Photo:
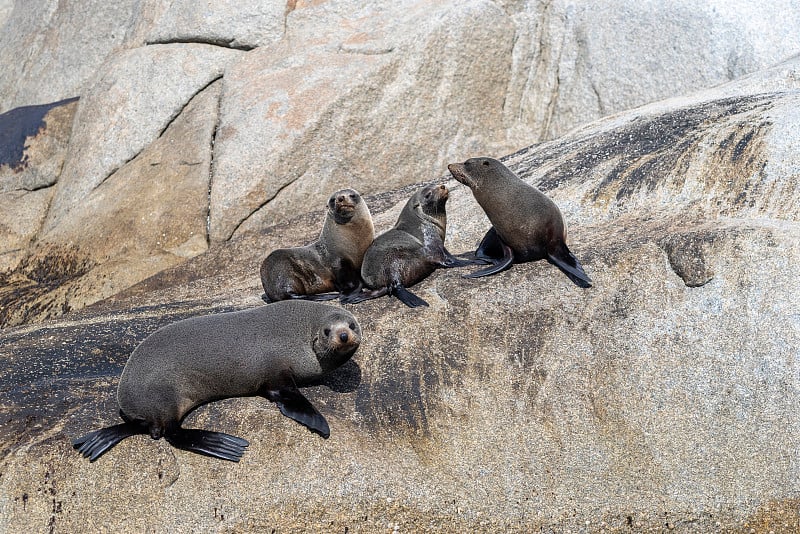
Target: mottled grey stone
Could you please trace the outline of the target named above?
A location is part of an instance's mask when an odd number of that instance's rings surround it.
[[[800,258],[797,90],[733,96],[731,88],[721,88],[693,101],[659,103],[589,125],[566,136],[522,150],[505,160],[522,178],[546,191],[559,204],[570,227],[570,246],[596,284],[580,290],[547,261],[521,264],[491,278],[466,280],[461,269],[440,270],[413,288],[431,307],[411,310],[390,296],[348,307],[361,322],[365,340],[345,373],[304,392],[330,422],[332,438],[324,441],[286,418],[263,398],[232,399],[200,408],[186,423],[244,436],[251,444],[241,463],[235,465],[176,450],[144,436],[130,437],[92,465],[71,449],[69,438],[117,421],[114,393],[120,370],[132,348],[157,327],[189,315],[262,305],[257,265],[272,248],[300,245],[317,235],[323,211],[241,235],[94,306],[54,322],[6,329],[0,343],[0,508],[0,528],[33,529],[44,523],[64,532],[85,529],[280,531],[336,530],[471,531],[702,531],[797,530],[800,483],[800,378],[796,372],[800,352],[800,282],[794,272]],[[474,247],[489,225],[468,189],[449,179],[448,247],[456,253]],[[367,198],[378,232],[391,226],[413,187]],[[702,286],[685,283],[694,276],[694,251],[704,273],[714,273]]]

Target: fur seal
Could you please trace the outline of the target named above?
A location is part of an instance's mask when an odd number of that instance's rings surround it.
[[[352,189],[343,189],[331,194],[327,204],[328,212],[319,238],[307,246],[273,250],[260,265],[260,276],[265,293],[264,301],[271,302],[294,298],[303,298],[313,300],[328,300],[336,297],[339,292],[344,294],[358,290],[360,283],[359,274],[364,254],[374,239],[374,229],[370,211],[358,192]],[[336,292],[317,297],[313,295],[328,292]]]
[[[493,265],[464,276],[474,278],[494,274],[508,268],[511,264],[544,259],[558,267],[577,285],[584,288],[591,287],[592,282],[575,256],[571,253],[566,244],[566,227],[562,214],[554,202],[533,186],[527,184],[498,160],[486,157],[472,158],[461,164],[451,164],[447,167],[455,179],[471,189],[475,198],[493,224],[474,253],[475,258],[490,261]]]
[[[325,438],[329,437],[330,431],[326,420],[298,390],[298,385],[306,385],[345,363],[356,351],[361,341],[360,326],[352,314],[341,308],[315,302],[285,301],[241,311],[194,317],[176,322],[157,330],[135,348],[125,366],[118,387],[117,398],[123,423],[101,429],[73,440],[73,446],[92,462],[122,440],[135,434],[148,434],[154,439],[164,438],[174,447],[230,461],[239,461],[249,443],[244,439],[219,432],[181,428],[182,420],[198,406],[216,400],[233,397],[262,396],[277,404],[282,413]]]
[[[365,254],[360,276],[367,288],[341,297],[342,303],[355,303],[389,294],[394,295],[409,307],[428,306],[427,302],[405,288],[422,280],[439,267],[448,268],[473,264],[475,262],[454,257],[444,246],[447,219],[445,207],[450,191],[443,185],[429,185],[417,190],[404,207],[394,227],[376,238]]]

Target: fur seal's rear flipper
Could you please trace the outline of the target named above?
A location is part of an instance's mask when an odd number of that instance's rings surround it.
[[[514,256],[512,249],[504,242],[498,237],[496,237],[502,249],[502,257],[498,259],[494,259],[487,256],[484,257],[493,263],[488,267],[462,276],[465,278],[477,278],[492,275],[500,272],[508,268],[512,265]],[[476,257],[482,254],[480,245],[477,251],[476,249]]]
[[[388,287],[382,287],[374,290],[369,290],[365,289],[341,296],[340,301],[343,304],[350,304],[359,303],[368,300],[374,299],[391,293],[390,292]]]
[[[303,295],[291,295],[290,298],[298,300],[321,301],[328,301],[333,300],[339,297],[341,293],[335,292],[326,293]]]
[[[485,260],[474,258],[462,258],[452,254],[447,249],[443,249],[444,256],[444,260],[438,264],[439,267],[446,268],[450,268],[481,264],[486,264]]]
[[[265,395],[268,400],[275,402],[284,416],[288,417],[305,426],[310,430],[327,439],[330,435],[329,425],[325,419],[316,409],[306,397],[305,398],[296,387],[292,386],[277,390],[268,390]]]
[[[392,285],[392,286],[389,292],[395,296],[407,306],[412,308],[430,305],[423,299],[419,297],[407,289],[402,284],[396,283]]]
[[[179,427],[166,433],[164,437],[171,445],[177,448],[228,461],[238,462],[249,445],[248,441],[238,437],[223,433],[196,429],[184,429]]]
[[[577,259],[569,250],[565,243],[561,243],[558,249],[547,254],[547,261],[556,266],[565,274],[569,277],[571,281],[580,287],[585,288],[592,287],[592,281],[585,272]]]
[[[146,429],[139,425],[128,422],[111,426],[95,431],[73,440],[72,443],[73,447],[81,453],[92,462],[93,462],[110,449],[124,439],[134,435],[147,433]]]

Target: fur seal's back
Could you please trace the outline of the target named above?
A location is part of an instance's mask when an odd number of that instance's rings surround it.
[[[492,225],[473,256],[493,262],[492,266],[473,273],[467,277],[486,276],[500,271],[515,263],[546,259],[558,267],[579,287],[591,287],[591,280],[566,245],[567,235],[566,225],[559,209],[553,201],[536,188],[526,183],[499,161],[491,158],[472,158],[461,164],[450,164],[448,168],[455,179],[471,188],[475,198],[491,221]]]
[[[148,337],[133,351],[122,373],[117,395],[121,415],[125,423],[97,431],[74,441],[77,448],[93,461],[126,436],[148,432],[155,440],[163,435],[174,446],[236,462],[244,451],[245,441],[225,434],[181,428],[180,423],[196,406],[215,400],[231,397],[261,395],[278,404],[281,412],[327,438],[329,432],[327,422],[297,389],[298,385],[308,384],[346,362],[358,348],[362,334],[357,321],[347,310],[314,302],[286,301],[247,310],[191,318],[165,326]]]
[[[387,294],[394,295],[409,307],[428,306],[427,302],[411,292],[406,288],[428,277],[436,268],[468,265],[473,262],[457,259],[444,247],[447,219],[445,205],[450,193],[444,185],[428,185],[416,191],[403,208],[394,227],[376,238],[365,254],[360,275],[367,289],[342,297],[342,302],[353,303],[382,296]]]
[[[265,293],[264,298],[267,302],[303,298],[315,300],[328,300],[336,297],[336,293],[347,293],[357,290],[359,286],[359,274],[364,255],[374,238],[374,227],[369,209],[360,194],[352,189],[343,189],[331,194],[327,204],[327,213],[319,238],[311,244],[301,247],[278,249],[270,253],[260,266],[260,276]],[[322,293],[329,293],[323,297],[314,297]]]

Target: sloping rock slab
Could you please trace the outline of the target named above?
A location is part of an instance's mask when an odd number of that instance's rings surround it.
[[[120,368],[132,347],[158,326],[190,314],[260,305],[257,263],[274,247],[301,244],[319,232],[320,212],[262,232],[247,233],[103,303],[55,323],[7,330],[0,345],[2,405],[0,423],[2,527],[34,529],[47,523],[57,530],[216,530],[228,532],[326,530],[551,531],[662,531],[797,530],[800,487],[800,376],[796,373],[800,338],[800,284],[794,270],[800,259],[797,178],[798,90],[645,108],[612,118],[510,156],[506,163],[555,198],[570,224],[570,245],[596,283],[582,291],[546,262],[523,264],[488,279],[464,280],[456,270],[438,272],[414,288],[432,305],[412,311],[390,297],[351,306],[365,332],[363,345],[344,374],[306,392],[330,423],[333,435],[326,442],[283,417],[264,399],[233,399],[200,408],[188,423],[241,435],[252,443],[241,463],[234,465],[183,452],[141,436],[126,440],[93,465],[71,450],[69,438],[116,420],[113,394]],[[488,227],[469,190],[450,181],[448,246],[456,252],[472,247]],[[410,191],[368,198],[379,230],[389,228]]]

